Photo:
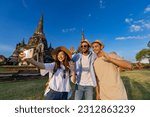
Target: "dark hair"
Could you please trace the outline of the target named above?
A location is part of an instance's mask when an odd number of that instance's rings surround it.
[[[63,64],[65,67],[64,74],[64,78],[66,78],[66,72],[69,72],[69,77],[70,75],[69,62],[68,58],[69,58],[67,54],[63,51],[65,55],[65,60],[64,58]],[[62,51],[63,50],[59,50],[57,53],[55,62],[55,66],[54,67],[52,77],[56,72],[56,71],[62,67],[60,66],[61,64],[59,60],[58,59],[58,53]]]

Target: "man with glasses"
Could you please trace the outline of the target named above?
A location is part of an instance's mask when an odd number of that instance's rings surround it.
[[[92,100],[93,98],[93,88],[96,87],[96,81],[93,65],[94,61],[96,57],[96,54],[94,54],[88,49],[90,49],[90,45],[91,45],[88,40],[84,39],[86,40],[81,41],[80,45],[81,51],[81,53],[75,54],[72,59],[72,62],[73,60],[75,66],[76,80],[75,96],[75,100],[79,100],[83,99],[83,95],[85,99],[86,100]]]

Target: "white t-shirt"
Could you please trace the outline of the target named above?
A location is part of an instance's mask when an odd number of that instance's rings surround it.
[[[93,86],[93,84],[90,72],[89,63],[88,56],[82,55],[82,62],[81,60],[82,64],[82,70],[81,77],[79,85],[86,86]]]
[[[49,80],[50,78],[49,86],[52,90],[62,92],[70,92],[71,89],[69,77],[69,73],[67,72],[66,71],[66,76],[64,79],[64,72],[65,68],[64,65],[61,65],[61,68],[57,70],[53,76],[52,77],[54,67],[55,65],[55,63],[45,63],[44,66],[45,64],[45,69],[41,69],[41,71],[40,69],[41,75],[45,75],[47,71],[48,73],[49,71]]]

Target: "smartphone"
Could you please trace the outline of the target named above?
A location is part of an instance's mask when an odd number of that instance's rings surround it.
[[[26,50],[23,52],[25,56],[25,58],[32,58],[33,56],[34,49],[32,48],[27,50]]]

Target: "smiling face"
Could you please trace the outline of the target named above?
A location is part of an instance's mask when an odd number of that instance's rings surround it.
[[[89,49],[89,47],[88,43],[84,42],[80,44],[82,45],[80,46],[81,48],[82,53],[88,53]]]
[[[59,62],[60,60],[61,64],[65,59],[66,55],[65,52],[61,51],[59,52],[58,52],[57,56]]]
[[[102,49],[103,48],[102,45],[101,45],[98,43],[93,43],[92,46],[94,53],[98,54]]]

